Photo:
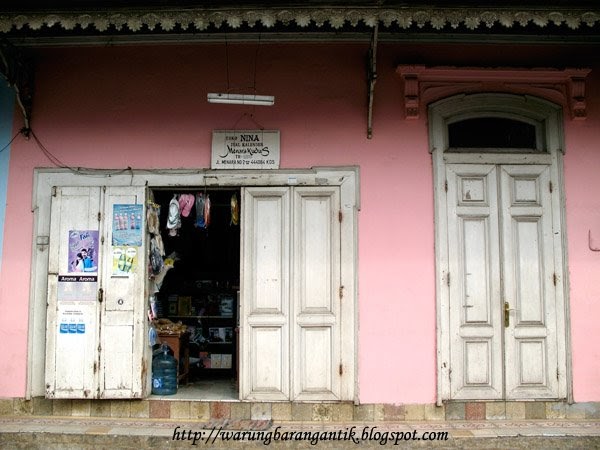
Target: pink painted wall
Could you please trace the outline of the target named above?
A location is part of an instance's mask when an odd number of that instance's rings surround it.
[[[206,104],[206,93],[227,90],[224,44],[199,46],[127,47],[42,50],[39,56],[32,129],[47,148],[66,165],[105,168],[170,168],[210,166],[211,130],[234,127],[244,112],[253,113],[255,120],[266,128],[281,129],[281,168],[302,168],[324,165],[360,165],[362,209],[359,214],[359,375],[361,403],[434,403],[436,390],[436,353],[432,175],[425,120],[407,121],[403,120],[400,83],[393,70],[398,62],[459,63],[488,62],[489,50],[472,48],[470,62],[461,48],[381,45],[378,55],[379,75],[376,87],[373,140],[366,139],[366,84],[364,70],[365,44],[291,45],[261,44],[256,82],[259,93],[276,95],[276,105],[270,108],[215,105]],[[600,243],[600,201],[593,194],[600,191],[600,155],[593,146],[600,141],[600,78],[590,82],[589,121],[567,124],[566,178],[572,303],[574,382],[577,401],[600,400],[600,355],[593,342],[600,342],[600,334],[592,321],[600,315],[598,279],[600,256],[587,250],[587,228],[595,229]],[[2,272],[0,276],[0,397],[25,396],[28,313],[32,227],[31,198],[33,168],[52,166],[33,141],[17,140],[12,146]],[[229,45],[230,88],[252,86],[255,45]],[[248,118],[242,118],[237,128],[256,126]],[[551,59],[557,55],[536,51],[537,57]],[[17,116],[15,128],[22,126]]]
[[[600,252],[593,252],[589,249],[588,234],[590,230],[595,248],[600,248],[600,155],[598,145],[600,141],[600,71],[595,71],[591,76],[587,91],[588,99],[588,120],[580,122],[568,122],[565,134],[566,150],[564,174],[566,191],[569,262],[572,347],[572,355],[574,378],[574,396],[577,401],[600,400],[600,328],[597,323],[600,316]]]

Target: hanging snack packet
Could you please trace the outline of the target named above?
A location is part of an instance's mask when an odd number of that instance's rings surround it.
[[[171,200],[169,206],[169,211],[167,223],[167,227],[170,236],[177,236],[178,230],[181,226],[181,220],[179,203],[175,195]]]
[[[196,213],[196,217],[195,226],[199,228],[204,228],[205,226],[204,216],[205,202],[204,198],[203,193],[197,193],[195,201]]]
[[[204,220],[206,229],[209,226],[211,218],[210,215],[211,204],[210,199],[208,194],[206,194],[205,202],[204,207]]]
[[[234,193],[231,197],[230,203],[231,209],[231,216],[230,225],[238,225],[239,221],[239,205],[236,193]]]

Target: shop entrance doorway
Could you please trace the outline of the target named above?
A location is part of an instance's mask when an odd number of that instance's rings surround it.
[[[187,188],[180,190],[154,188],[150,194],[151,202],[159,212],[159,230],[164,256],[163,269],[155,268],[154,283],[149,283],[155,291],[154,297],[156,317],[155,324],[157,340],[154,346],[155,351],[160,351],[161,344],[167,344],[178,361],[179,385],[178,395],[190,399],[216,400],[238,398],[239,338],[238,332],[239,318],[240,256],[240,188]]]
[[[356,213],[358,209],[358,171],[352,167],[242,173],[224,171],[168,171],[166,173],[135,172],[126,176],[99,170],[93,177],[64,171],[41,170],[37,173],[35,270],[32,273],[33,308],[31,313],[30,394],[49,398],[151,398],[152,352],[164,341],[178,360],[179,389],[171,399],[248,401],[350,401],[356,398]],[[77,272],[78,252],[92,248],[96,272]],[[77,237],[91,242],[74,247],[70,244],[75,231]],[[204,208],[198,208],[199,193],[205,201]],[[155,207],[158,212],[156,221],[149,214]],[[237,225],[233,206],[237,197]],[[187,206],[178,204],[183,195]],[[207,198],[211,207],[204,213]],[[170,217],[172,209],[179,217]]]

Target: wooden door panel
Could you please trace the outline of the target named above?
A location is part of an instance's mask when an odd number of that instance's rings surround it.
[[[502,399],[502,369],[503,371],[500,313],[500,277],[496,170],[494,166],[478,165],[447,165],[448,250],[451,279],[449,284],[450,298],[450,394],[452,399]]]
[[[82,273],[77,274],[70,257],[69,245],[75,241],[69,238],[72,232],[99,230],[100,198],[100,187],[56,187],[52,199],[49,256],[46,358],[45,372],[46,384],[46,398],[93,398],[97,391],[97,352],[99,328],[99,311],[96,295],[98,283],[97,273],[85,273],[95,280],[91,282],[66,281],[73,277],[79,280]],[[97,261],[99,249],[95,249],[94,257]],[[77,292],[86,294],[84,301]]]
[[[506,399],[559,398],[557,374],[558,367],[557,350],[556,289],[554,285],[554,266],[552,208],[549,166],[501,166],[501,204],[503,243],[502,251],[504,288],[504,300],[509,304],[509,322],[505,329]]]
[[[242,279],[241,283],[242,301],[240,308],[241,340],[240,395],[242,399],[265,400],[288,400],[290,395],[289,308],[290,211],[289,188],[243,188],[241,244],[242,252]]]
[[[104,247],[103,281],[104,297],[102,308],[102,321],[100,367],[100,397],[105,398],[142,398],[147,391],[146,380],[142,378],[151,366],[150,356],[143,350],[147,348],[146,317],[146,306],[145,283],[147,279],[145,225],[145,212],[146,192],[144,187],[106,187],[104,197],[103,225]],[[140,220],[137,229],[142,237],[142,246],[129,245],[129,251],[136,251],[137,261],[129,274],[115,273],[115,264],[113,260],[113,241],[115,205],[142,205],[142,214],[135,220]]]
[[[341,339],[340,330],[340,226],[338,215],[340,210],[339,187],[295,187],[293,191],[293,244],[294,258],[292,280],[292,296],[293,312],[292,316],[293,350],[293,399],[298,400],[335,400],[340,398],[340,375],[339,371]]]

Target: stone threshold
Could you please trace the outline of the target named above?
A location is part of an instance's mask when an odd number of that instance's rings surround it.
[[[68,417],[197,420],[229,419],[234,420],[267,420],[293,422],[348,422],[475,421],[536,420],[573,420],[600,419],[600,402],[590,402],[570,404],[555,401],[475,402],[448,402],[439,407],[434,404],[364,404],[356,405],[351,402],[327,403],[213,401],[157,400],[67,400],[36,397],[30,400],[19,398],[0,399],[0,416],[45,416]]]

